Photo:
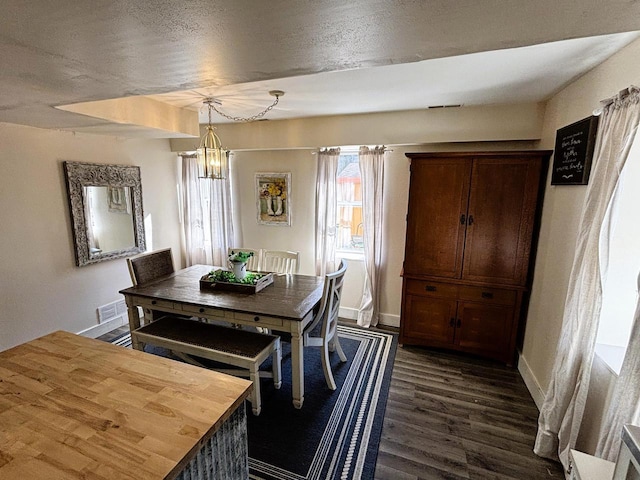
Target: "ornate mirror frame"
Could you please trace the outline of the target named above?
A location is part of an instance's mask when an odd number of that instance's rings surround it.
[[[142,253],[146,250],[140,169],[136,166],[98,164],[63,161],[75,250],[76,266],[83,266]],[[125,249],[96,254],[90,254],[87,221],[85,215],[87,199],[84,194],[84,188],[90,186],[103,186],[131,188],[131,197],[135,246]]]

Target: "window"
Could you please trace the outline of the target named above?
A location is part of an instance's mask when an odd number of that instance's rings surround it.
[[[337,251],[363,253],[364,246],[363,239],[363,222],[361,178],[359,164],[359,157],[357,153],[344,153],[339,156],[337,179],[337,223],[338,227]]]
[[[637,280],[640,270],[640,224],[637,220],[637,207],[640,203],[640,139],[636,137],[628,158],[620,176],[611,211],[613,227],[610,232],[602,232],[601,235],[609,235],[610,246],[608,271],[603,283],[602,303],[597,340],[596,352],[615,372],[619,373],[629,340],[638,298]]]

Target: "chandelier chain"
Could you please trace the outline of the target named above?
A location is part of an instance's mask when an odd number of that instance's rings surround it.
[[[278,104],[280,95],[275,95],[275,99],[273,103],[262,111],[250,117],[244,117],[232,116],[228,115],[221,111],[217,109],[215,105],[212,104],[212,102],[208,102],[209,108],[209,123],[211,123],[211,119],[210,117],[211,113],[211,109],[215,110],[219,114],[224,117],[230,120],[238,122],[251,122],[263,117],[263,116],[270,111]]]

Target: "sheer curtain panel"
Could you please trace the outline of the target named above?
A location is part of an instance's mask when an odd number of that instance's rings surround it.
[[[197,158],[193,156],[182,156],[183,229],[186,265],[201,264],[227,266],[227,250],[233,243],[233,225],[230,189],[230,181],[228,171],[225,180],[200,179],[198,175]]]
[[[336,263],[335,259],[336,253],[337,215],[337,201],[336,182],[338,162],[340,151],[339,147],[329,149],[321,149],[317,155],[316,200],[316,234],[315,257],[315,271],[317,276],[323,276],[336,270]]]
[[[538,429],[534,452],[542,457],[555,458],[557,454],[566,469],[568,465],[569,450],[575,446],[584,412],[590,377],[602,299],[602,271],[601,258],[607,259],[608,240],[604,238],[601,244],[601,232],[609,230],[608,209],[622,169],[627,159],[640,116],[638,101],[638,88],[632,87],[613,99],[605,101],[595,147],[592,173],[582,210],[572,270],[570,274],[561,332],[550,383],[540,412]]]
[[[635,313],[633,326],[623,363],[612,393],[608,411],[605,417],[595,455],[615,462],[619,449],[623,424],[628,423],[639,425],[640,419],[640,302],[638,302]],[[620,110],[620,122],[626,124],[627,141],[621,145],[623,154],[628,152],[634,140],[640,121],[640,88],[631,87],[627,96],[615,98],[612,108]],[[628,160],[636,162],[640,161],[640,157]],[[637,284],[640,292],[640,273]],[[618,102],[618,107],[614,104]]]
[[[359,163],[362,185],[363,227],[365,274],[363,297],[358,313],[357,324],[364,327],[376,326],[379,320],[380,304],[379,279],[382,260],[382,231],[384,163],[385,146],[371,148],[364,146],[359,149]]]

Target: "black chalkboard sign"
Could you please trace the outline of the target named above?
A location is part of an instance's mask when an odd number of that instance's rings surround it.
[[[599,116],[591,116],[562,128],[557,131],[551,182],[552,185],[584,185],[588,184]]]

